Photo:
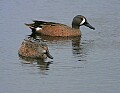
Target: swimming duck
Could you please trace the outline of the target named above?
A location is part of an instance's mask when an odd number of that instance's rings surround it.
[[[33,20],[34,23],[30,24],[24,24],[27,26],[31,29],[32,29],[32,32],[35,33],[42,35],[55,36],[69,37],[72,36],[81,36],[80,26],[84,25],[94,30],[95,30],[95,28],[89,24],[87,20],[84,16],[80,15],[78,15],[74,17],[72,23],[72,27],[70,27],[64,24],[52,22],[41,21]]]
[[[48,48],[48,46],[44,43],[39,40],[40,39],[35,39],[35,40],[32,38],[27,38],[29,39],[24,39],[24,40],[21,45],[21,46],[18,51],[19,56],[23,57],[32,58],[36,58],[40,59],[38,58],[42,59],[46,59],[47,57],[51,59],[53,59],[53,58],[50,54]]]

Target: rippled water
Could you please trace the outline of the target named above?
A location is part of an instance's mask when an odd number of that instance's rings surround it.
[[[120,1],[118,0],[74,0],[59,0],[61,1],[53,0],[23,0],[25,1],[17,0],[0,0],[0,33],[1,31],[0,38],[0,64],[1,62],[0,69],[0,93],[48,93],[46,92],[53,93],[119,93],[120,91],[119,86],[120,88],[120,27],[120,11],[119,13],[120,5]],[[21,43],[26,36],[27,35],[32,34],[30,30],[24,26],[24,23],[29,23],[34,19],[50,21],[59,22],[69,25],[71,25],[72,18],[77,14],[81,14],[85,16],[88,20],[97,30],[94,31],[86,27],[81,27],[82,34],[82,38],[78,37],[70,38],[62,38],[54,37],[56,38],[48,37],[42,37],[43,40],[45,40],[49,47],[50,52],[54,58],[53,60],[48,59],[44,61],[39,60],[35,60],[29,59],[23,60],[19,58],[17,53]],[[31,62],[31,64],[24,64],[24,62]]]

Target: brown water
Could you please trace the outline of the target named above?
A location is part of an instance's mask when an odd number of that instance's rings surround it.
[[[120,6],[120,0],[76,0],[59,0],[61,1],[53,0],[9,0],[1,0],[0,3],[0,47],[0,93],[48,93],[46,92],[53,93],[120,93],[120,29],[120,10],[119,12]],[[73,38],[54,38],[42,37],[43,40],[45,40],[49,47],[51,54],[54,58],[53,60],[48,59],[44,62],[40,60],[26,60],[34,63],[28,64],[23,64],[24,60],[20,60],[17,53],[21,43],[26,36],[27,35],[31,34],[30,30],[24,26],[24,23],[30,23],[32,19],[34,19],[64,23],[64,24],[71,25],[72,18],[77,14],[81,14],[85,16],[88,20],[97,30],[94,31],[86,27],[81,27],[82,35],[81,40],[79,37]]]

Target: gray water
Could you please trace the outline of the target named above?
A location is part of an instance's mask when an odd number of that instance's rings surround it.
[[[60,93],[120,93],[120,29],[120,0],[58,0],[60,1],[54,0],[0,0],[0,93]],[[94,31],[84,26],[81,27],[82,34],[81,41],[79,37],[73,38],[46,38],[48,37],[41,38],[45,40],[49,47],[51,54],[54,58],[53,60],[48,59],[44,62],[39,60],[23,60],[18,57],[18,50],[22,41],[28,35],[32,33],[28,28],[24,26],[24,23],[31,23],[33,19],[58,22],[66,24],[70,26],[71,24],[72,18],[79,14],[84,15],[88,20],[90,24],[94,26],[97,29]],[[25,61],[32,62],[31,64],[24,64]]]

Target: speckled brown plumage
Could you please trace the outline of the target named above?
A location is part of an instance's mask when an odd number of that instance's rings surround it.
[[[66,25],[58,23],[51,22],[39,21],[32,21],[35,23],[29,24],[24,24],[33,30],[31,31],[33,32],[41,35],[56,36],[61,36],[65,37],[76,36],[81,36],[81,32],[79,28],[80,28],[80,26],[84,25],[94,30],[95,28],[90,25],[85,17],[81,15],[78,15],[74,17],[72,23],[72,27],[70,27]]]
[[[41,30],[37,31],[35,31],[44,35],[55,36],[80,36],[81,34],[79,29],[77,29],[71,28],[65,25],[60,24],[57,24],[53,25],[47,25],[43,26],[43,28]]]
[[[18,51],[18,54],[23,57],[36,58],[46,59],[48,56],[49,51],[47,46],[39,43],[40,42],[34,42],[31,40],[24,40],[21,45],[21,46]],[[52,59],[52,56],[51,57]]]

